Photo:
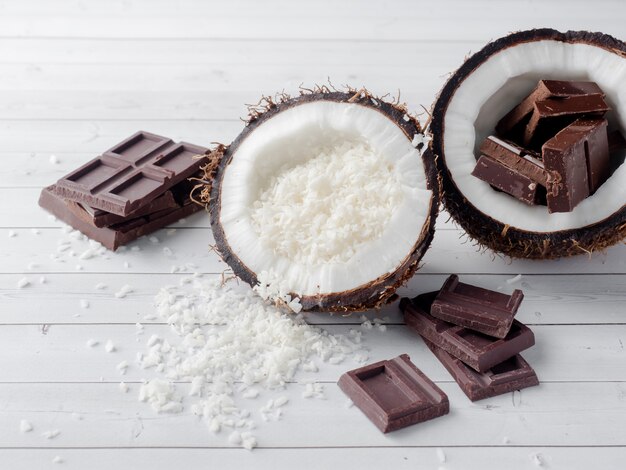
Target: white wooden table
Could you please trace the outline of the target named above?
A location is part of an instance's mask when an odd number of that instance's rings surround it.
[[[425,265],[402,293],[418,293],[437,288],[449,272],[460,273],[465,281],[496,289],[522,288],[527,295],[518,317],[534,329],[538,344],[524,355],[540,376],[541,386],[472,404],[421,342],[403,327],[395,308],[388,310],[392,324],[386,332],[365,332],[372,362],[406,352],[450,396],[450,416],[387,435],[380,434],[356,408],[348,408],[335,383],[339,375],[354,364],[324,365],[316,378],[325,384],[327,400],[304,400],[298,384],[290,384],[284,393],[292,399],[281,421],[260,424],[257,434],[260,447],[251,452],[230,447],[225,435],[210,435],[205,425],[189,414],[159,415],[137,400],[138,385],[147,373],[131,365],[123,378],[114,366],[145,347],[135,340],[135,324],[152,311],[152,298],[160,287],[176,282],[183,274],[170,274],[171,265],[194,261],[208,277],[225,269],[208,249],[211,239],[205,214],[194,215],[173,234],[157,233],[163,243],[137,242],[141,249],[83,261],[66,254],[63,263],[50,258],[67,234],[36,205],[40,189],[139,128],[200,144],[230,141],[241,129],[245,103],[257,102],[259,95],[330,80],[336,84],[366,85],[377,94],[400,91],[414,112],[429,106],[447,74],[458,67],[467,53],[510,31],[536,26],[604,31],[625,39],[626,9],[622,1],[514,2],[488,1],[378,2],[322,0],[312,3],[275,0],[268,2],[233,0],[217,2],[154,0],[1,1],[0,8],[0,440],[1,470],[53,468],[55,455],[63,459],[59,468],[79,469],[262,468],[370,468],[523,469],[542,464],[549,469],[624,468],[626,457],[626,251],[622,245],[593,256],[550,262],[511,262],[477,250],[442,213]],[[360,320],[314,315],[309,318],[335,332],[345,332]],[[123,300],[112,295],[125,283],[136,289]],[[167,325],[145,321],[147,332],[166,332]],[[106,354],[101,345],[109,338],[117,344],[117,352]],[[32,433],[18,431],[22,418],[34,424]],[[131,385],[130,393],[121,393],[118,384],[122,378]],[[57,428],[61,434],[49,440],[40,434]],[[524,276],[515,286],[505,282],[519,273]],[[100,340],[100,347],[86,348],[88,338]],[[86,247],[85,242],[72,242],[76,254]],[[162,254],[165,243],[174,252],[170,258]],[[103,291],[93,288],[100,281],[110,286]],[[440,462],[438,447],[446,454],[446,462]],[[17,288],[24,277],[32,284]]]

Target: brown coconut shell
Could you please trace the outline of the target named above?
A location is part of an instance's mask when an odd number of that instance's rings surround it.
[[[348,102],[373,109],[383,114],[399,127],[411,141],[416,133],[422,132],[418,121],[407,114],[406,106],[396,103],[390,103],[374,97],[365,90],[350,89],[346,92],[332,90],[325,87],[317,87],[313,90],[302,91],[299,97],[279,96],[276,100],[265,98],[262,103],[251,108],[247,125],[241,133],[229,146],[218,149],[218,155],[214,155],[214,164],[207,168],[209,176],[205,193],[210,195],[209,211],[211,216],[211,225],[216,244],[215,248],[221,257],[232,269],[236,276],[252,286],[258,283],[257,274],[244,264],[231,247],[220,222],[221,196],[221,187],[225,170],[236,155],[239,147],[249,135],[278,113],[298,105],[321,100],[339,102]],[[432,242],[439,205],[439,190],[436,166],[431,153],[427,150],[422,157],[427,180],[427,186],[432,192],[429,214],[419,238],[406,258],[394,271],[351,290],[326,294],[302,296],[297,292],[290,293],[299,298],[304,311],[351,312],[377,308],[392,299],[397,289],[413,276],[418,267],[419,262]]]
[[[626,238],[626,203],[616,212],[609,217],[597,223],[573,229],[550,232],[533,232],[519,229],[502,223],[477,209],[463,195],[454,182],[446,165],[444,142],[445,129],[444,124],[447,107],[456,90],[471,73],[493,55],[503,50],[524,43],[545,40],[552,40],[569,43],[582,43],[605,49],[626,59],[626,44],[607,34],[583,31],[569,31],[564,33],[551,29],[534,29],[514,33],[487,44],[484,48],[467,59],[463,65],[450,77],[442,89],[433,107],[430,128],[433,137],[431,143],[432,152],[437,156],[437,164],[442,182],[443,193],[442,198],[446,209],[471,238],[488,248],[515,258],[549,259],[594,252],[618,243]]]

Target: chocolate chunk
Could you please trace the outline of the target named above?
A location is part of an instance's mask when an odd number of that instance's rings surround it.
[[[459,359],[451,355],[428,340],[424,340],[426,344],[445,367],[471,401],[475,401],[538,385],[539,381],[535,372],[525,360],[518,354],[482,373],[476,371],[466,365]]]
[[[493,338],[460,326],[455,325],[436,318],[430,314],[431,306],[439,291],[419,295],[413,299],[403,298],[400,303],[400,308],[403,312],[406,325],[421,336],[460,360],[477,371],[484,372],[535,344],[534,335],[530,329],[518,321],[514,320],[510,330],[506,337],[502,339]]]
[[[77,203],[82,208],[90,223],[100,228],[122,223],[127,220],[154,213],[162,210],[175,208],[179,206],[175,199],[171,190],[167,190],[163,195],[159,196],[152,201],[133,212],[126,217],[113,214],[81,204]]]
[[[590,119],[584,118],[576,121],[561,131],[554,137],[544,144],[542,148],[543,159],[546,170],[558,176],[549,183],[547,189],[547,203],[549,212],[570,212],[584,199],[594,192],[609,177],[610,167],[607,132],[606,131],[607,123],[606,119]]]
[[[520,104],[515,107],[500,120],[496,127],[497,133],[501,136],[509,136],[514,129],[520,127],[527,122],[533,111],[535,102],[549,98],[564,98],[577,95],[600,94],[604,94],[597,84],[593,82],[571,81],[547,80],[540,80],[537,86]]]
[[[446,280],[431,307],[431,314],[435,317],[451,323],[471,329],[498,338],[505,338],[510,330],[514,317],[523,298],[523,292],[516,289],[510,296],[505,294],[459,282],[458,276],[453,274]]]
[[[341,389],[368,418],[384,433],[385,433],[442,416],[449,412],[449,402],[447,396],[411,362],[408,355],[403,354],[393,359],[381,361],[344,373],[339,380],[338,384]]]
[[[54,189],[61,198],[75,201],[91,207],[122,216],[127,216],[165,192],[166,190],[197,172],[202,164],[206,163],[206,158],[193,158],[207,152],[206,148],[186,143],[175,143],[168,138],[140,131],[59,180]]]
[[[526,127],[524,135],[524,145],[532,147],[538,147],[570,123],[584,115],[601,117],[606,111],[610,110],[609,106],[605,102],[602,94],[573,96],[565,98],[550,98],[535,103],[533,112]]]
[[[503,140],[493,136],[488,136],[483,142],[480,148],[481,153],[504,165],[513,171],[523,175],[535,182],[545,187],[549,178],[548,174],[545,170],[542,162],[535,153],[521,147],[514,143]]]
[[[472,172],[472,175],[527,204],[532,205],[538,204],[542,199],[542,195],[541,186],[533,180],[518,170],[511,169],[502,163],[482,154]]]
[[[129,219],[117,224],[101,228],[95,226],[86,212],[80,205],[72,201],[66,201],[58,195],[53,185],[43,189],[40,196],[39,205],[59,219],[109,249],[114,251],[121,246],[168,225],[180,219],[199,211],[202,207],[190,200],[188,195],[190,190],[189,184],[185,181],[177,185],[173,190],[177,203],[177,207],[162,210],[139,217]]]

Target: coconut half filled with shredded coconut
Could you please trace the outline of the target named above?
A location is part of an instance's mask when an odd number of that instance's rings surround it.
[[[413,274],[432,239],[438,204],[437,180],[434,162],[422,154],[423,136],[418,122],[406,113],[405,107],[374,98],[365,91],[337,92],[319,89],[295,98],[284,98],[276,102],[269,100],[263,110],[255,109],[245,129],[231,145],[223,150],[213,174],[209,205],[216,248],[238,277],[255,287],[261,295],[287,303],[294,310],[353,311],[376,307],[388,300],[399,286]]]
[[[497,122],[535,87],[541,79],[593,81],[606,93],[605,99],[612,109],[606,116],[610,130],[618,130],[626,134],[626,44],[608,35],[581,31],[559,32],[548,28],[515,33],[492,42],[468,59],[448,80],[434,105],[432,123],[430,127],[433,137],[431,144],[440,170],[446,209],[471,237],[487,247],[514,257],[535,258],[553,258],[593,252],[620,242],[626,237],[626,167],[623,155],[613,159],[612,175],[593,195],[585,199],[570,212],[552,213],[543,205],[528,205],[494,189],[471,174],[476,164],[476,153],[482,141],[493,132]]]

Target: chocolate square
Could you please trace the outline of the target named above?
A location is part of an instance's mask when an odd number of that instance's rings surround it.
[[[338,385],[362,412],[384,433],[392,431],[444,415],[449,412],[449,402],[447,396],[411,362],[408,355],[404,354],[393,359],[377,362],[343,374],[339,380]]]

